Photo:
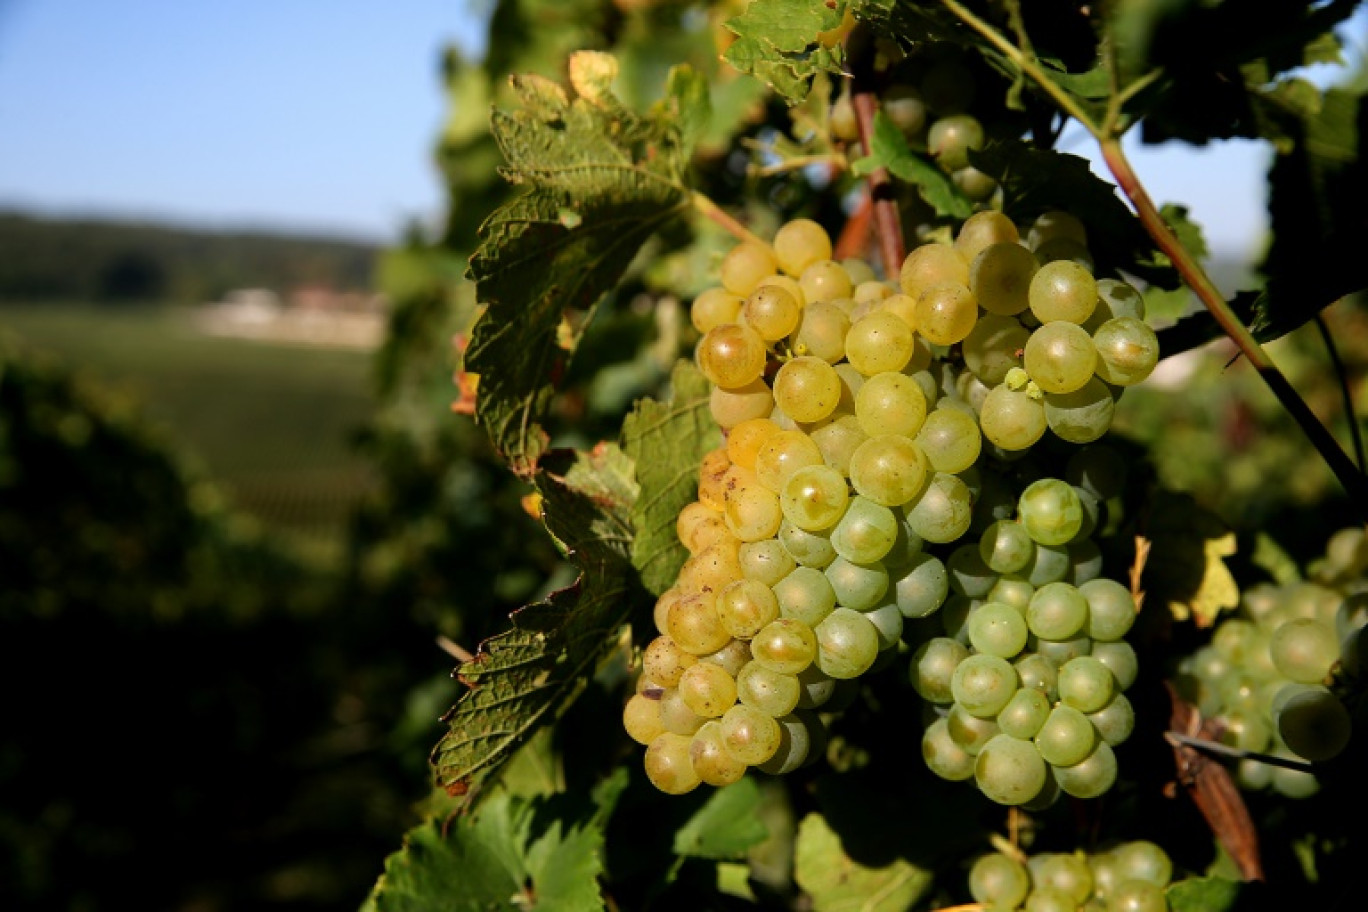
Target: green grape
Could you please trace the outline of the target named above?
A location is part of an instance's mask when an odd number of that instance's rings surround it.
[[[1098,741],[1089,757],[1078,763],[1070,766],[1054,767],[1054,777],[1062,791],[1076,798],[1092,798],[1097,797],[1109,790],[1117,777],[1117,763],[1111,747],[1104,741]]]
[[[915,439],[922,448],[936,472],[957,474],[966,470],[976,462],[980,453],[982,439],[977,422],[972,414],[953,408],[938,408],[927,415]]]
[[[999,578],[987,595],[988,601],[995,601],[1010,605],[1024,616],[1027,606],[1036,589],[1028,581],[1012,575],[1005,575]]]
[[[855,397],[855,414],[862,430],[871,437],[892,434],[913,438],[920,429],[927,416],[926,398],[916,379],[898,372],[885,372],[873,375],[862,385]]]
[[[915,301],[927,290],[941,284],[955,284],[968,286],[970,280],[969,265],[953,246],[932,243],[923,245],[912,250],[905,259],[900,271],[899,282],[904,294]]]
[[[924,553],[915,555],[892,582],[895,602],[906,619],[921,618],[930,615],[943,605],[949,593],[949,578],[944,564],[935,556]]]
[[[1279,673],[1293,681],[1305,684],[1318,683],[1326,678],[1339,656],[1339,645],[1332,629],[1319,621],[1307,618],[1300,618],[1283,623],[1273,632],[1269,646],[1272,660]]]
[[[1135,722],[1134,711],[1130,702],[1122,693],[1114,693],[1110,701],[1100,709],[1087,715],[1094,728],[1102,739],[1114,747],[1124,742],[1133,731]]]
[[[1026,868],[1013,858],[998,852],[978,857],[971,868],[969,876],[969,889],[975,901],[991,908],[1014,909],[1022,905],[1030,891],[1031,883]]]
[[[946,719],[948,732],[953,740],[969,754],[976,756],[989,739],[1000,732],[999,726],[990,718],[978,718],[968,713],[959,703],[952,705]]]
[[[896,647],[900,643],[905,624],[904,618],[896,603],[887,603],[863,614],[874,625],[878,638],[878,647],[880,652]]]
[[[720,725],[722,743],[727,753],[737,760],[748,765],[758,765],[770,759],[778,750],[781,738],[780,726],[774,718],[758,710],[743,704],[735,704],[722,716]]]
[[[859,611],[843,607],[836,609],[815,628],[818,645],[816,663],[820,670],[836,680],[854,679],[868,671],[879,651],[879,635],[872,622]]]
[[[1111,855],[1115,868],[1117,884],[1127,881],[1141,881],[1161,888],[1167,886],[1172,878],[1173,868],[1172,863],[1167,854],[1161,847],[1147,840],[1136,840],[1121,845],[1112,850]]]
[[[703,718],[717,718],[736,702],[737,694],[735,679],[719,665],[708,662],[698,662],[686,669],[680,677],[677,689],[681,698],[694,714]]]
[[[980,555],[989,568],[999,574],[1012,574],[1023,570],[1034,562],[1035,544],[1022,524],[1014,521],[998,521],[993,523],[982,533],[979,543]]]
[[[974,769],[975,779],[981,791],[994,802],[1006,805],[1022,805],[1036,797],[1045,786],[1048,771],[1045,763],[1032,742],[1015,738],[1002,732],[989,740],[977,756]]]
[[[1036,653],[1027,653],[1016,660],[1014,665],[1023,689],[1028,688],[1037,690],[1044,694],[1052,705],[1058,698],[1057,686],[1058,678],[1057,666],[1047,658]]]
[[[951,589],[960,594],[975,599],[983,599],[996,583],[997,574],[983,562],[976,543],[965,543],[952,552],[946,563]]]
[[[798,328],[802,312],[802,306],[792,293],[778,285],[760,285],[745,301],[742,310],[746,324],[752,328],[767,342],[775,342],[788,336]]]
[[[832,545],[841,557],[856,563],[870,563],[884,558],[892,548],[898,537],[899,521],[892,510],[858,495],[851,499],[845,513],[832,531],[831,538]]]
[[[726,645],[716,652],[699,657],[699,661],[711,663],[719,666],[734,678],[745,664],[751,660],[749,641],[734,638]]]
[[[958,664],[952,676],[951,689],[954,701],[972,715],[982,718],[992,718],[1006,705],[1018,688],[1018,678],[1011,664],[999,656],[983,654],[976,654],[968,657]]]
[[[799,680],[796,676],[775,671],[752,660],[742,668],[736,678],[736,692],[740,702],[775,718],[780,718],[789,714],[798,706],[802,689]]]
[[[978,120],[970,115],[960,114],[941,118],[931,123],[928,134],[928,149],[943,169],[949,172],[969,165],[968,150],[981,148],[984,141],[984,130]]]
[[[1033,739],[1045,723],[1051,712],[1050,701],[1043,691],[1023,683],[996,718],[997,723],[1002,731],[1016,738],[1023,739]]]
[[[840,377],[829,363],[819,358],[811,356],[801,356],[788,361],[780,367],[773,380],[773,393],[776,405],[796,421],[810,423],[824,419],[835,410],[841,399],[843,387]]]
[[[623,711],[623,729],[636,742],[643,745],[648,745],[659,735],[665,731],[660,715],[659,700],[640,694],[634,694],[627,702]]]
[[[935,543],[946,543],[955,541],[965,534],[972,519],[972,496],[963,481],[956,476],[941,472],[935,472],[923,490],[903,508],[909,530],[925,541]]]
[[[668,732],[664,732],[651,741],[646,750],[644,760],[645,770],[649,780],[660,791],[674,795],[685,794],[698,786],[702,780],[694,769],[690,756],[691,737]]]
[[[1011,390],[1004,384],[999,384],[991,389],[980,410],[980,424],[983,435],[988,441],[1004,450],[1013,452],[1027,449],[1043,437],[1047,427],[1047,420],[1042,402],[1023,390],[1017,391]]]
[[[914,315],[916,331],[932,343],[939,345],[952,345],[963,340],[970,334],[977,320],[978,304],[973,293],[965,284],[945,283],[929,287],[917,297]]]
[[[734,323],[719,325],[709,330],[699,343],[697,358],[699,368],[712,383],[727,389],[734,389],[745,386],[760,378],[765,368],[767,353],[764,340],[750,327]]]
[[[1035,256],[1042,265],[1058,261],[1070,261],[1090,272],[1094,271],[1095,262],[1087,246],[1069,238],[1060,237],[1049,240],[1034,249]]]
[[[779,228],[774,238],[773,249],[777,265],[789,276],[798,277],[811,263],[831,259],[832,243],[825,229],[812,220],[799,218],[788,222]]]
[[[1081,634],[1064,640],[1050,640],[1034,637],[1028,641],[1027,649],[1033,649],[1051,661],[1057,668],[1074,659],[1090,655],[1093,642],[1085,635]]]
[[[809,532],[785,520],[779,531],[779,539],[786,553],[799,565],[820,569],[825,568],[837,557],[827,532]]]
[[[992,244],[982,249],[971,262],[969,285],[981,307],[991,314],[1009,316],[1021,313],[1028,307],[1028,292],[1038,268],[1037,260],[1032,252],[1015,241],[1006,241]]]
[[[768,587],[772,586],[794,569],[795,562],[785,549],[782,543],[775,538],[763,541],[746,543],[741,546],[738,553],[745,578],[759,582]]]
[[[900,506],[915,497],[922,489],[930,470],[929,460],[921,449],[912,439],[899,435],[880,435],[869,439],[859,447],[851,457],[850,480],[856,492],[881,505],[891,507]]]
[[[1156,885],[1136,880],[1127,880],[1118,884],[1110,894],[1107,906],[1109,912],[1169,912],[1169,905],[1162,888]]]
[[[853,323],[846,336],[845,345],[846,356],[852,366],[867,378],[885,372],[902,370],[912,357],[914,346],[913,330],[899,317],[885,310],[874,310]]]
[[[953,594],[947,600],[941,611],[940,617],[945,635],[967,645],[969,642],[967,626],[969,616],[983,604],[982,600],[972,598],[959,594]]]
[[[978,319],[973,329],[962,343],[961,350],[967,367],[984,383],[990,387],[994,387],[1003,382],[1009,370],[1021,366],[1021,354],[1031,333],[1014,318],[988,313]]]
[[[1080,853],[1074,854],[1054,853],[1043,856],[1043,860],[1032,873],[1038,889],[1047,889],[1056,891],[1066,896],[1076,905],[1085,903],[1093,893],[1094,881],[1091,869],[1085,856]]]
[[[836,693],[838,682],[820,670],[816,665],[812,664],[796,675],[800,688],[798,707],[804,709],[812,709],[826,705]]]
[[[1075,537],[1082,527],[1083,517],[1082,505],[1076,492],[1066,482],[1051,478],[1044,478],[1029,484],[1018,499],[1018,510],[1022,524],[1032,539],[1039,544],[1054,546],[1064,545]]]
[[[984,209],[970,216],[961,227],[955,238],[954,247],[966,263],[972,264],[983,251],[992,246],[1004,243],[1016,243],[1019,239],[1018,229],[1011,219],[995,209]]]
[[[1086,627],[1088,619],[1088,602],[1082,593],[1074,586],[1061,582],[1052,582],[1040,586],[1033,595],[1027,608],[1025,618],[1031,632],[1042,639],[1052,641],[1063,641],[1075,636]]]
[[[1159,347],[1156,334],[1144,322],[1133,317],[1118,317],[1104,323],[1094,332],[1093,341],[1097,357],[1095,368],[1099,377],[1111,384],[1124,387],[1136,384],[1148,377],[1158,363]]]
[[[782,518],[807,531],[820,531],[833,527],[844,514],[849,500],[849,493],[846,481],[840,472],[823,464],[806,466],[797,470],[788,478],[778,502],[782,510]],[[777,533],[780,522],[776,521],[774,525]]]
[[[724,257],[720,269],[721,282],[728,291],[743,297],[751,294],[762,279],[775,273],[777,266],[773,252],[767,247],[759,243],[747,242],[736,246]]]
[[[742,542],[755,542],[770,539],[776,534],[784,516],[780,498],[755,480],[748,484],[743,483],[727,487],[724,497],[724,519],[727,529]],[[754,476],[750,471],[734,466],[738,470]]]
[[[810,432],[811,439],[818,446],[826,465],[843,475],[848,477],[850,460],[855,450],[868,439],[869,435],[862,429],[857,418],[850,414],[840,414],[813,428]]]
[[[1268,773],[1270,786],[1282,796],[1295,799],[1307,798],[1319,791],[1319,782],[1315,775],[1303,771],[1278,767],[1270,767]],[[1286,759],[1294,759],[1287,750],[1274,751],[1274,756],[1280,756]]]
[[[1032,225],[1028,232],[1027,239],[1028,245],[1033,249],[1048,241],[1058,238],[1066,238],[1081,244],[1087,244],[1086,227],[1075,215],[1059,210],[1052,210],[1041,214]]]
[[[790,345],[795,354],[815,356],[833,365],[845,357],[845,340],[851,325],[850,319],[844,310],[829,302],[812,302],[804,307],[799,327],[790,337]]]
[[[1083,761],[1091,754],[1097,742],[1097,734],[1090,720],[1081,712],[1070,706],[1062,704],[1054,707],[1034,738],[1034,742],[1044,760],[1054,766],[1072,766]]]
[[[952,181],[964,196],[975,202],[987,202],[998,189],[998,182],[989,175],[970,165],[956,170],[951,175]]]
[[[1319,762],[1331,759],[1341,753],[1348,744],[1352,729],[1351,717],[1341,701],[1325,687],[1290,684],[1281,689],[1274,699],[1272,717],[1279,736],[1291,751],[1311,761]]]
[[[977,652],[1007,659],[1015,657],[1025,646],[1028,635],[1028,628],[1020,612],[1011,606],[989,601],[971,613],[967,621],[967,631],[970,642]]]
[[[1063,440],[1077,444],[1090,443],[1100,438],[1111,426],[1115,408],[1115,399],[1110,388],[1094,375],[1081,388],[1069,393],[1058,394],[1050,393],[1043,398],[1046,421],[1050,429]]]
[[[959,664],[969,658],[969,651],[964,645],[953,639],[945,637],[936,637],[922,644],[913,654],[910,669],[912,686],[923,699],[930,703],[946,704],[956,701],[952,689],[952,682],[955,671]]]
[[[927,105],[918,89],[909,85],[892,85],[880,97],[880,106],[901,132],[910,137],[918,134],[926,127],[927,113]]]
[[[1092,319],[1096,320],[1099,313],[1105,318],[1100,322],[1119,317],[1128,317],[1143,321],[1145,317],[1145,308],[1143,295],[1135,288],[1126,282],[1115,279],[1101,279],[1097,281],[1098,307]]]
[[[798,769],[822,755],[826,738],[825,728],[819,719],[806,712],[796,712],[778,720],[780,733],[780,745],[770,759],[757,765],[758,769],[770,775],[785,775]]]
[[[709,404],[710,415],[720,428],[728,430],[748,420],[767,418],[773,410],[773,398],[769,385],[760,377],[735,389],[725,389],[720,386],[714,386],[710,393]]]
[[[1034,560],[1029,571],[1025,574],[1029,583],[1037,587],[1053,582],[1064,581],[1070,572],[1072,565],[1071,557],[1066,547],[1044,545],[1037,541]]]
[[[1031,335],[1024,348],[1023,364],[1031,379],[1046,393],[1070,393],[1083,387],[1092,377],[1099,362],[1097,349],[1088,333],[1077,324],[1065,321],[1055,321],[1044,324]]]
[[[701,334],[705,334],[717,326],[738,323],[744,302],[742,297],[720,287],[714,287],[701,292],[695,299],[690,308],[690,320],[695,329]]]
[[[1097,284],[1090,271],[1070,260],[1055,260],[1040,267],[1030,282],[1028,294],[1030,310],[1043,325],[1055,321],[1065,321],[1075,324],[1082,324],[1091,316],[1098,301]]]
[[[837,596],[822,571],[809,567],[798,567],[773,587],[773,591],[780,616],[799,621],[813,628],[837,606]]]
[[[922,754],[927,767],[938,777],[951,781],[963,781],[973,778],[975,774],[976,758],[962,748],[950,737],[945,719],[938,719],[925,730],[922,742]]]
[[[857,116],[852,103],[849,91],[843,91],[832,104],[828,118],[828,123],[833,137],[844,142],[852,142],[859,139],[859,132]]]
[[[817,643],[811,627],[795,619],[781,618],[767,625],[752,639],[751,648],[754,660],[774,671],[790,674],[798,674],[810,665],[816,655]]]
[[[782,494],[790,477],[800,469],[811,466],[824,466],[824,461],[820,450],[808,435],[796,430],[780,430],[767,438],[757,451],[755,461],[755,475],[760,484],[776,494]]]
[[[1108,579],[1095,579],[1078,586],[1078,590],[1086,599],[1088,606],[1087,633],[1093,640],[1107,642],[1119,640],[1129,631],[1134,622],[1136,614],[1135,602],[1129,590],[1116,581]]]
[[[840,263],[828,259],[814,262],[808,265],[799,276],[799,282],[807,302],[830,301],[847,298],[852,294],[853,286],[850,277]]]
[[[1098,712],[1110,701],[1114,692],[1115,679],[1109,669],[1097,659],[1088,654],[1070,660],[1060,667],[1058,685],[1061,701],[1085,713]]]
[[[839,604],[857,611],[869,610],[880,604],[888,590],[890,576],[881,563],[858,564],[838,556],[824,571]]]

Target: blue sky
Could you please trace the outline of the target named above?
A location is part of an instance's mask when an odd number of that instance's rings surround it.
[[[167,0],[0,0],[0,206],[55,212],[145,216],[232,227],[257,226],[318,230],[379,240],[393,239],[410,219],[435,220],[442,207],[441,188],[429,154],[445,113],[437,66],[441,49],[451,43],[475,53],[482,42],[481,3],[470,0],[241,0],[232,4]],[[1266,147],[1233,141],[1198,150],[1183,146],[1160,152],[1136,150],[1135,165],[1157,202],[1185,201],[1217,250],[1239,253],[1256,247],[1266,224],[1263,203]],[[1361,8],[1351,38],[1362,54],[1368,19]],[[1091,144],[1085,136],[1065,147],[1084,155]]]

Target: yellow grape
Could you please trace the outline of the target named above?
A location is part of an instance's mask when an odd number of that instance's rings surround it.
[[[776,272],[777,266],[774,254],[769,248],[760,244],[748,242],[737,245],[725,256],[721,265],[720,276],[723,286],[733,293],[744,297],[752,293],[762,279]]]
[[[916,330],[931,343],[948,346],[961,341],[969,335],[977,320],[978,306],[973,294],[966,285],[948,283],[931,287],[922,293],[916,302]]]
[[[926,244],[911,251],[902,264],[899,280],[903,293],[915,300],[925,291],[933,286],[949,283],[968,285],[970,277],[968,263],[953,246],[938,244]]]
[[[790,276],[797,277],[813,262],[831,259],[832,245],[826,230],[810,219],[795,219],[780,227],[773,241],[774,252],[779,267]]]

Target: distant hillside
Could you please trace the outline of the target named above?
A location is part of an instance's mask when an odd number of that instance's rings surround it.
[[[249,287],[270,288],[284,294],[306,285],[344,291],[369,289],[378,248],[358,242],[247,232],[215,232],[147,223],[89,219],[50,219],[15,213],[0,213],[0,303],[58,300],[90,302],[160,302],[193,303],[216,300],[230,289]]]

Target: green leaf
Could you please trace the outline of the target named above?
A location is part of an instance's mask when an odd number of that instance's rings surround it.
[[[1234,908],[1241,891],[1240,882],[1214,877],[1193,877],[1173,883],[1166,889],[1166,896],[1171,912],[1222,912]]]
[[[847,855],[837,834],[827,824],[822,816],[814,812],[807,815],[800,826],[795,854],[794,880],[812,897],[815,912],[903,912],[921,899],[934,883],[932,871],[920,868],[901,857],[882,867],[874,868],[861,865]]]
[[[694,148],[709,129],[712,114],[709,82],[705,75],[686,65],[672,67],[666,79],[666,95],[661,104],[661,109],[657,116],[671,121],[676,124],[680,139],[680,155],[686,159],[692,155]]]
[[[1017,140],[991,142],[981,150],[969,150],[970,163],[999,181],[1004,193],[1004,211],[1017,222],[1029,222],[1042,212],[1061,208],[1080,218],[1087,228],[1089,248],[1096,260],[1099,274],[1119,267],[1165,289],[1179,286],[1179,278],[1137,219],[1117,195],[1114,186],[1093,174],[1086,158],[1056,151],[1037,149]]]
[[[563,457],[564,450],[548,454],[546,470],[536,476],[548,531],[560,542],[581,573],[574,586],[554,593],[546,600],[520,609],[512,614],[513,628],[482,643],[474,659],[461,665],[457,674],[470,689],[444,718],[451,728],[434,750],[431,760],[438,784],[453,794],[465,794],[498,769],[540,724],[555,720],[579,693],[614,644],[633,602],[630,586],[630,512],[638,494],[630,460],[615,446],[601,444],[591,453]]]
[[[967,218],[973,211],[972,203],[956,188],[948,175],[933,163],[912,152],[903,133],[884,112],[876,111],[870,156],[852,162],[852,172],[857,176],[865,176],[881,165],[905,182],[915,186],[922,197],[935,211],[938,216],[959,219]]]
[[[432,820],[408,832],[401,850],[390,856],[365,908],[377,912],[428,912],[433,909],[475,912],[514,907],[562,912],[590,912],[604,908],[597,879],[603,873],[602,850],[606,822],[629,777],[621,768],[593,791],[592,801],[530,800],[503,791],[484,802],[476,813],[452,817],[446,824]]]
[[[758,816],[762,796],[759,788],[752,778],[746,777],[731,785],[718,789],[698,811],[677,831],[674,842],[674,850],[677,855],[716,859],[728,859],[740,857],[750,848],[764,841],[769,834],[767,828]]]
[[[726,22],[726,27],[738,36],[723,56],[737,69],[750,74],[770,85],[793,105],[806,98],[812,76],[819,72],[840,73],[843,54],[840,44],[827,48],[819,42],[819,33],[835,29],[841,22],[847,3],[816,3],[809,0],[752,0],[741,15]]]
[[[1209,249],[1200,226],[1189,218],[1189,209],[1181,205],[1167,203],[1160,207],[1160,215],[1173,231],[1182,245],[1194,259],[1201,263],[1209,257]]]
[[[720,444],[721,436],[709,412],[710,383],[689,361],[680,360],[671,377],[673,394],[668,404],[649,399],[640,400],[623,425],[622,448],[636,465],[636,480],[641,490],[651,492],[649,497],[638,499],[631,510],[635,536],[632,542],[632,561],[648,591],[657,596],[672,585],[688,553],[676,534],[676,519],[681,509],[696,498],[699,467],[705,454]]]
[[[513,470],[531,476],[547,442],[539,422],[589,319],[562,320],[569,311],[592,311],[601,298],[614,288],[647,237],[684,211],[690,198],[682,175],[687,163],[685,142],[668,115],[645,119],[623,108],[607,90],[616,66],[608,55],[582,52],[571,57],[570,73],[579,96],[570,101],[560,87],[536,76],[514,80],[524,109],[492,116],[492,131],[507,162],[506,177],[528,191],[500,208],[481,226],[481,245],[472,258],[469,272],[486,311],[474,328],[465,367],[480,378],[475,414]],[[564,321],[576,328],[559,333]]]

